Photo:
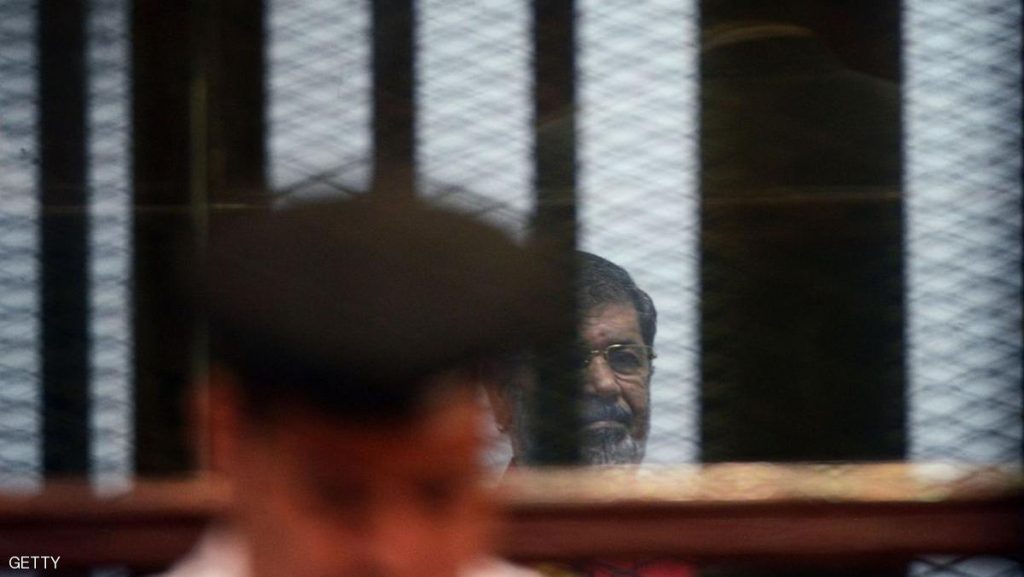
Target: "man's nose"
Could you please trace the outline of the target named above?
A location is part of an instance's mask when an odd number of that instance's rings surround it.
[[[587,366],[584,370],[584,392],[593,395],[603,398],[617,397],[621,392],[619,384],[615,374],[611,369],[606,359],[601,355],[594,355]]]

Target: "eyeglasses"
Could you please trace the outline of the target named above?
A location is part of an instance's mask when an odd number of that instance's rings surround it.
[[[651,369],[651,360],[657,357],[654,348],[650,346],[637,344],[613,344],[603,349],[581,350],[578,366],[581,370],[588,367],[594,357],[600,355],[607,362],[610,369],[615,373],[622,376],[635,376]]]

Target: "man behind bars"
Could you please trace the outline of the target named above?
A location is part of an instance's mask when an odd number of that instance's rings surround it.
[[[653,374],[654,342],[657,325],[656,309],[650,296],[639,288],[625,269],[601,257],[578,251],[577,257],[580,354],[578,360],[583,388],[581,455],[584,463],[591,465],[615,465],[638,464],[643,460],[650,424],[650,382]],[[511,466],[529,465],[530,439],[529,419],[524,407],[524,398],[536,380],[529,362],[521,358],[506,369],[500,386],[489,388],[490,398],[498,428],[508,434],[513,450]]]
[[[601,257],[586,252],[577,252],[577,301],[580,346],[577,367],[581,370],[583,427],[579,434],[583,464],[591,465],[638,465],[644,458],[650,423],[650,383],[653,375],[654,343],[657,326],[657,314],[652,298],[637,285],[625,269]],[[538,385],[529,359],[519,358],[505,365],[500,384],[488,389],[498,428],[509,435],[513,451],[510,467],[531,465],[531,430],[523,402],[531,387]],[[693,577],[696,573],[693,567],[671,559],[609,559],[599,558],[573,564],[551,566],[550,574],[592,577]]]
[[[546,276],[542,262],[495,230],[468,218],[409,201],[351,200],[322,202],[244,218],[212,236],[201,299],[211,338],[211,367],[203,382],[213,463],[232,486],[233,504],[222,528],[210,531],[191,556],[172,569],[171,576],[264,577],[431,577],[517,575],[529,573],[486,558],[490,505],[479,481],[482,432],[478,387],[491,379],[491,355],[543,331],[538,315]]]

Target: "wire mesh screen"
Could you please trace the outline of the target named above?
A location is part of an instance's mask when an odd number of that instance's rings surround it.
[[[904,317],[912,359],[908,368],[910,453],[916,457],[1015,458],[1019,453],[1019,279],[1019,156],[1012,145],[1019,140],[1019,100],[1013,24],[1019,5],[997,2],[975,8],[908,5],[905,32],[906,164],[903,177],[908,307]],[[581,3],[578,7],[578,123],[581,247],[623,265],[652,296],[660,315],[649,463],[689,461],[696,455],[698,338],[695,307],[715,283],[699,288],[697,246],[697,219],[698,37],[698,5],[686,2],[662,2],[639,6]],[[418,135],[419,176],[424,194],[522,230],[532,209],[530,16],[527,3],[457,4],[426,2],[417,7]],[[327,183],[346,190],[366,189],[370,151],[369,13],[366,3],[331,4],[271,2],[268,15],[269,167],[275,189],[289,193]],[[92,327],[97,439],[97,452],[118,444],[127,428],[130,347],[124,309],[128,274],[126,38],[123,3],[92,2],[89,23],[91,187],[93,191]],[[6,410],[11,411],[7,450],[28,451],[7,472],[31,461],[37,354],[34,334],[35,204],[34,12],[30,4],[4,3],[5,151],[5,300]],[[952,26],[968,15],[963,10],[976,10],[978,25],[966,31]]]
[[[591,368],[610,366],[623,343],[651,356],[631,358],[650,372],[634,400],[652,415],[639,455],[650,465],[712,460],[849,460],[880,459],[1020,461],[1022,444],[1020,3],[1007,0],[876,2],[902,22],[889,22],[901,75],[859,60],[841,35],[826,43],[808,20],[777,21],[756,2],[669,0],[643,2],[580,0],[576,5],[576,103],[562,115],[576,123],[534,126],[536,55],[531,2],[422,0],[415,5],[415,157],[419,195],[478,214],[527,239],[536,207],[536,129],[574,143],[575,157],[561,169],[576,175],[578,247],[624,268],[658,311],[654,342],[586,343]],[[90,469],[101,481],[130,479],[133,458],[132,285],[131,81],[129,0],[91,0],[86,25],[88,138]],[[372,1],[267,1],[266,117],[269,180],[273,193],[289,199],[369,190],[373,163]],[[37,22],[35,2],[0,1],[0,446],[0,486],[33,486],[42,477],[42,361],[53,352],[41,347]],[[931,559],[914,567],[919,574],[1017,575],[1020,569],[1000,562]],[[494,466],[501,469],[513,457],[513,443],[495,428]],[[839,22],[850,29],[867,10]]]
[[[442,0],[427,0],[417,5],[417,97],[419,110],[417,139],[420,185],[425,196],[482,216],[516,234],[522,232],[533,209],[532,178],[532,132],[530,8],[526,1],[500,2],[453,3]]]
[[[38,346],[38,318],[37,169],[35,139],[37,118],[36,53],[33,1],[0,3],[0,111],[0,218],[0,339],[0,486],[30,486],[39,480],[41,470],[39,365]]]
[[[1013,461],[1021,459],[1021,188],[1020,3],[1008,2],[906,2],[906,152],[908,285],[910,366],[910,455],[916,459],[952,459],[974,461]]]
[[[365,190],[368,184],[371,155],[370,140],[370,15],[367,1],[349,0],[342,2],[303,2],[272,0],[267,2],[268,63],[267,80],[269,107],[267,112],[269,164],[268,169],[271,185],[284,196],[299,197],[341,190]]]
[[[651,428],[645,463],[690,463],[697,456],[697,382],[699,349],[697,327],[698,280],[697,157],[697,48],[698,44],[697,3],[684,1],[643,3],[594,1],[578,4],[580,100],[579,115],[580,248],[611,260],[631,272],[638,286],[650,295],[657,310],[656,360],[650,384]]]
[[[90,198],[89,209],[91,224],[90,253],[90,378],[91,390],[90,447],[91,471],[95,482],[104,487],[124,486],[132,477],[134,436],[132,382],[132,352],[130,319],[131,285],[131,234],[132,212],[129,159],[130,133],[129,99],[130,95],[129,72],[128,3],[124,0],[96,0],[91,6],[88,25],[89,109]]]
[[[89,245],[89,354],[91,470],[101,482],[124,482],[130,477],[132,440],[130,382],[129,290],[130,224],[128,164],[128,104],[127,3],[115,0],[89,3],[86,31],[88,82],[87,106],[89,206],[66,209],[86,212],[91,223]],[[46,352],[40,350],[40,233],[39,172],[38,114],[37,6],[30,2],[3,3],[2,127],[3,196],[0,200],[3,280],[3,375],[0,379],[0,412],[0,444],[4,457],[0,472],[4,484],[31,484],[41,479],[43,460],[41,361]]]
[[[622,265],[636,276],[638,285],[652,295],[659,312],[659,348],[664,349],[652,388],[655,399],[647,457],[650,462],[680,462],[693,458],[695,339],[693,329],[695,241],[695,107],[694,7],[683,3],[661,3],[634,10],[615,5],[580,5],[580,115],[581,247]],[[522,235],[533,207],[531,144],[531,63],[529,7],[526,3],[456,5],[429,1],[418,6],[418,83],[420,180],[424,195],[476,213]],[[621,66],[637,49],[652,57],[645,67]],[[566,130],[555,121],[541,130]],[[659,211],[642,210],[656,203]]]
[[[909,455],[918,460],[1021,461],[1021,415],[1021,123],[1020,2],[955,3],[907,1],[905,5],[905,129],[907,213],[909,382]],[[914,575],[1020,576],[1021,565],[1006,560],[929,558],[912,566]]]
[[[812,577],[827,572],[832,575],[868,575],[885,574],[886,566],[872,566],[868,564],[861,564],[841,572],[806,563],[787,567],[781,564],[761,565],[751,563],[742,565],[726,564],[697,564],[684,558],[663,557],[655,559],[594,559],[571,563],[542,563],[533,567],[541,575],[548,577],[685,577],[701,575],[711,577],[726,577],[746,574],[800,576]],[[1013,559],[997,557],[984,557],[968,560],[956,557],[941,557],[921,563],[940,574],[961,577],[972,577],[982,575],[997,577],[1008,577],[1019,574],[1019,566]]]
[[[836,4],[828,16],[844,23],[840,29],[821,13],[794,10],[796,3],[703,2],[701,104],[702,267],[702,456],[708,460],[892,460],[903,453],[903,337],[900,169],[901,115],[899,79],[881,77],[878,70],[860,71],[836,49],[847,41],[870,45],[892,43],[900,32],[894,23],[853,26],[856,13],[892,8],[891,2],[857,6]]]
[[[1013,559],[993,557],[980,557],[970,558],[950,556],[943,556],[939,557],[932,557],[920,560],[913,565],[913,575],[937,575],[961,577],[1014,577],[1021,575],[1021,566],[1019,562]]]

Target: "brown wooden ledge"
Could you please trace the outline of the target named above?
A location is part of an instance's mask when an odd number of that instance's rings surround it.
[[[1024,482],[1017,468],[940,465],[807,465],[729,464],[642,470],[563,470],[519,472],[506,476],[499,493],[507,514],[498,552],[511,559],[532,560],[673,556],[699,563],[725,561],[842,563],[895,562],[923,554],[1012,555],[1024,550]],[[140,481],[127,493],[103,495],[80,483],[52,483],[36,495],[0,495],[0,555],[62,555],[62,566],[125,565],[142,569],[162,567],[186,552],[208,522],[224,512],[231,498],[225,486],[212,478],[174,481]]]

